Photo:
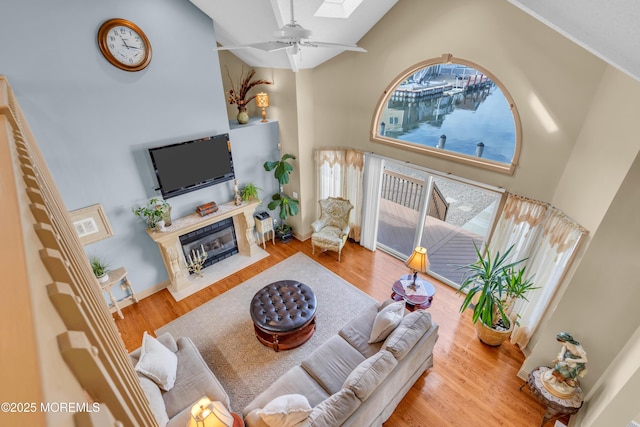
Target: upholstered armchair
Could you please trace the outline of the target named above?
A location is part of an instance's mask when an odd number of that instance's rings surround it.
[[[324,251],[329,250],[338,252],[338,261],[340,261],[341,251],[346,242],[350,230],[349,221],[350,210],[354,207],[347,199],[330,197],[319,201],[321,212],[320,218],[311,224],[313,233],[311,237],[312,245],[312,253],[315,253],[315,248],[318,247]]]

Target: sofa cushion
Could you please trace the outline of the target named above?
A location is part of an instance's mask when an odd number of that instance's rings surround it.
[[[334,394],[341,389],[344,382],[353,369],[365,360],[364,356],[354,348],[340,336],[335,335],[330,338],[301,363],[302,368],[312,377],[330,394]]]
[[[176,354],[178,361],[177,378],[174,386],[170,391],[163,393],[168,416],[172,418],[186,407],[190,407],[203,396],[207,396],[213,401],[220,401],[230,410],[230,405],[229,398],[223,387],[205,362],[192,340],[187,337],[182,337],[177,340],[177,350]]]
[[[376,303],[363,310],[361,313],[348,323],[339,331],[339,335],[355,348],[366,358],[375,354],[382,348],[382,343],[376,343],[370,344],[368,343],[371,333],[374,321],[378,312],[378,304]]]
[[[366,400],[377,388],[384,380],[393,369],[397,366],[398,362],[394,355],[388,351],[383,350],[364,361],[353,370],[344,383],[343,388],[351,389],[361,401]]]
[[[388,305],[377,313],[373,323],[372,329],[368,343],[370,344],[385,340],[391,332],[397,327],[404,316],[405,312],[405,301],[399,301]]]
[[[384,343],[383,347],[394,355],[398,361],[402,360],[424,334],[431,326],[431,315],[423,310],[416,310],[403,318],[399,325],[389,336]]]
[[[361,402],[351,390],[347,389],[342,389],[316,406],[307,419],[300,424],[301,427],[334,427],[342,425],[347,418],[356,411]]]
[[[307,418],[312,411],[312,409],[306,397],[300,394],[290,394],[277,397],[266,405],[263,409],[258,412],[263,421],[270,427],[292,427]]]
[[[160,427],[165,427],[169,421],[169,417],[167,415],[165,404],[159,387],[152,380],[147,377],[142,375],[137,375],[142,389],[149,402],[151,411]]]
[[[141,349],[140,358],[135,366],[135,370],[146,376],[152,380],[163,390],[167,391],[172,389],[176,380],[177,362],[177,357],[174,353],[145,331],[143,337]]]
[[[276,397],[288,394],[301,394],[305,396],[312,407],[318,404],[330,396],[304,369],[299,366],[294,366],[269,386],[266,390],[261,393],[248,405],[243,409],[243,413],[247,418],[249,413],[257,409],[261,409]],[[261,422],[256,424],[261,425]]]

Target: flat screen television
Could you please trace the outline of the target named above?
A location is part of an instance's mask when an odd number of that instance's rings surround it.
[[[166,199],[220,183],[231,180],[235,178],[229,134],[222,134],[148,149],[162,195]]]

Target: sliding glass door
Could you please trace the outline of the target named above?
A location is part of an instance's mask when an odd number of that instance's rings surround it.
[[[417,245],[427,248],[430,265],[430,274],[455,287],[462,281],[462,272],[457,267],[472,262],[476,259],[474,244],[480,247],[485,243],[492,226],[501,194],[497,192],[431,174],[410,166],[389,162],[385,164],[379,212],[377,240],[379,248],[401,259],[406,259]]]

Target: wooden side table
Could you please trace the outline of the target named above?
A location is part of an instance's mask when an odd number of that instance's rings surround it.
[[[435,293],[435,287],[429,282],[420,278],[416,278],[416,283],[417,287],[423,289],[426,295],[408,295],[403,286],[403,281],[413,281],[413,274],[404,274],[392,286],[391,298],[396,301],[400,301],[404,300],[406,303],[406,308],[410,311],[417,309],[426,309],[430,307]]]
[[[553,395],[547,390],[541,380],[541,375],[552,368],[542,366],[534,369],[529,375],[528,381],[519,388],[521,389],[527,383],[531,392],[546,408],[540,427],[544,426],[547,422],[555,420],[563,416],[576,414],[582,405],[584,397],[582,390],[578,387],[576,394],[571,399],[563,399]]]
[[[265,233],[268,239],[268,233],[271,233],[272,244],[275,244],[275,232],[273,226],[273,221],[270,216],[264,219],[261,219],[257,217],[254,217],[255,221],[256,229],[259,235],[264,249],[266,249]]]
[[[124,319],[122,312],[118,305],[118,302],[111,292],[111,286],[118,284],[127,289],[130,294],[129,298],[135,303],[139,302],[138,301],[132,288],[127,276],[128,273],[124,267],[121,267],[116,269],[108,272],[109,278],[107,282],[103,283],[99,283],[102,290],[107,293],[120,318],[120,319]]]

